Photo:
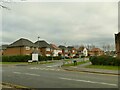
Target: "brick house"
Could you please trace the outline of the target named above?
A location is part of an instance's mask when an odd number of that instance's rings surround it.
[[[62,49],[58,48],[55,44],[50,44],[52,48],[53,56],[61,56],[62,52]]]
[[[42,40],[41,41],[37,41],[34,43],[38,46],[40,55],[43,56],[51,56],[52,52],[52,46],[51,48],[50,43],[49,45],[46,41]]]
[[[37,50],[37,47],[34,43],[27,39],[22,38],[18,40],[9,45],[8,46],[6,50],[4,50],[3,55],[7,56],[6,55],[8,56],[15,55],[31,55],[32,53],[33,52]]]
[[[77,52],[79,55],[83,55],[83,51],[85,47],[84,46],[80,46],[77,50]]]
[[[116,51],[117,57],[119,57],[120,59],[120,32],[117,34],[115,34],[115,39]]]
[[[0,55],[3,55],[3,52],[7,49],[8,45],[1,45],[0,48]]]
[[[61,46],[57,46],[62,50],[62,56],[68,57],[68,52],[69,54],[68,49],[68,48],[62,45],[59,45]]]
[[[68,49],[68,56],[74,57],[75,55],[76,57],[77,52],[76,48],[73,47],[73,46],[69,46],[67,47]]]
[[[104,55],[104,51],[103,51],[99,48],[92,48],[92,49],[88,51],[90,52],[88,52],[90,56],[99,56]]]

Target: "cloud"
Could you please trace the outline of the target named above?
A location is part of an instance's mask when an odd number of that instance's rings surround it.
[[[83,43],[93,43],[97,45],[101,44],[102,43],[114,43],[114,33],[117,32],[118,28],[117,23],[118,18],[117,17],[118,13],[117,12],[117,3],[104,3],[94,3],[96,2],[85,3],[81,2],[77,3],[57,3],[49,2],[51,3],[45,2],[47,3],[40,2],[42,3],[17,3],[5,4],[12,9],[10,10],[12,11],[3,10],[3,42],[8,43],[10,43],[14,41],[19,38],[24,37],[29,39],[34,42],[36,41],[38,36],[40,36],[42,40],[43,39],[47,40],[49,42],[59,44],[64,44],[65,42],[72,45],[77,44],[77,45]]]

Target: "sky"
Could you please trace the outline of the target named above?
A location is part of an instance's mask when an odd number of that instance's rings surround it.
[[[10,8],[10,10],[2,9],[2,30],[0,35],[2,38],[2,44],[10,44],[15,41],[21,38],[25,38],[30,40],[35,43],[38,39],[38,35],[40,38],[40,40],[45,40],[49,43],[53,43],[57,45],[79,45],[83,44],[87,45],[88,44],[92,44],[98,46],[105,44],[114,44],[114,34],[119,32],[118,31],[118,3],[112,2],[30,2],[22,3],[18,2],[14,3],[7,3],[3,4]]]

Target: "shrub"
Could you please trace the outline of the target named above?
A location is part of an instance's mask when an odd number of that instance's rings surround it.
[[[32,60],[32,56],[30,55],[19,55],[15,56],[2,56],[2,62],[27,62],[28,60]],[[38,56],[38,60],[41,61],[43,61],[52,60],[52,57],[50,56],[46,57],[48,56]],[[61,56],[55,56],[57,57],[53,57],[53,60],[61,60],[62,59]]]
[[[18,55],[16,56],[2,56],[2,62],[26,62],[31,59],[31,56],[27,55]]]
[[[81,58],[85,58],[85,56],[81,56]]]
[[[61,56],[57,56],[52,58],[55,60],[61,60],[63,58]]]
[[[89,58],[92,64],[95,65],[109,65],[116,66],[120,66],[120,59],[119,58],[115,58],[111,56],[93,56]]]

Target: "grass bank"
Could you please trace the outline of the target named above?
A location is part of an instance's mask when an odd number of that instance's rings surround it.
[[[28,63],[29,62],[0,62],[0,64],[7,65],[8,64],[12,65],[13,64],[28,64]],[[53,63],[53,61],[42,61],[38,62],[38,64],[46,64]],[[32,62],[34,63],[29,63],[29,64],[36,64],[36,62]]]
[[[65,64],[62,66],[75,66],[87,63],[87,62],[91,62],[89,61],[80,61],[82,62],[77,62],[77,65],[74,65],[73,61],[72,63]]]
[[[89,66],[85,66],[85,68],[89,68],[100,69],[101,69],[114,70],[120,70],[120,66],[109,66],[97,65],[87,65]]]
[[[0,64],[27,64],[27,62],[0,62]]]

